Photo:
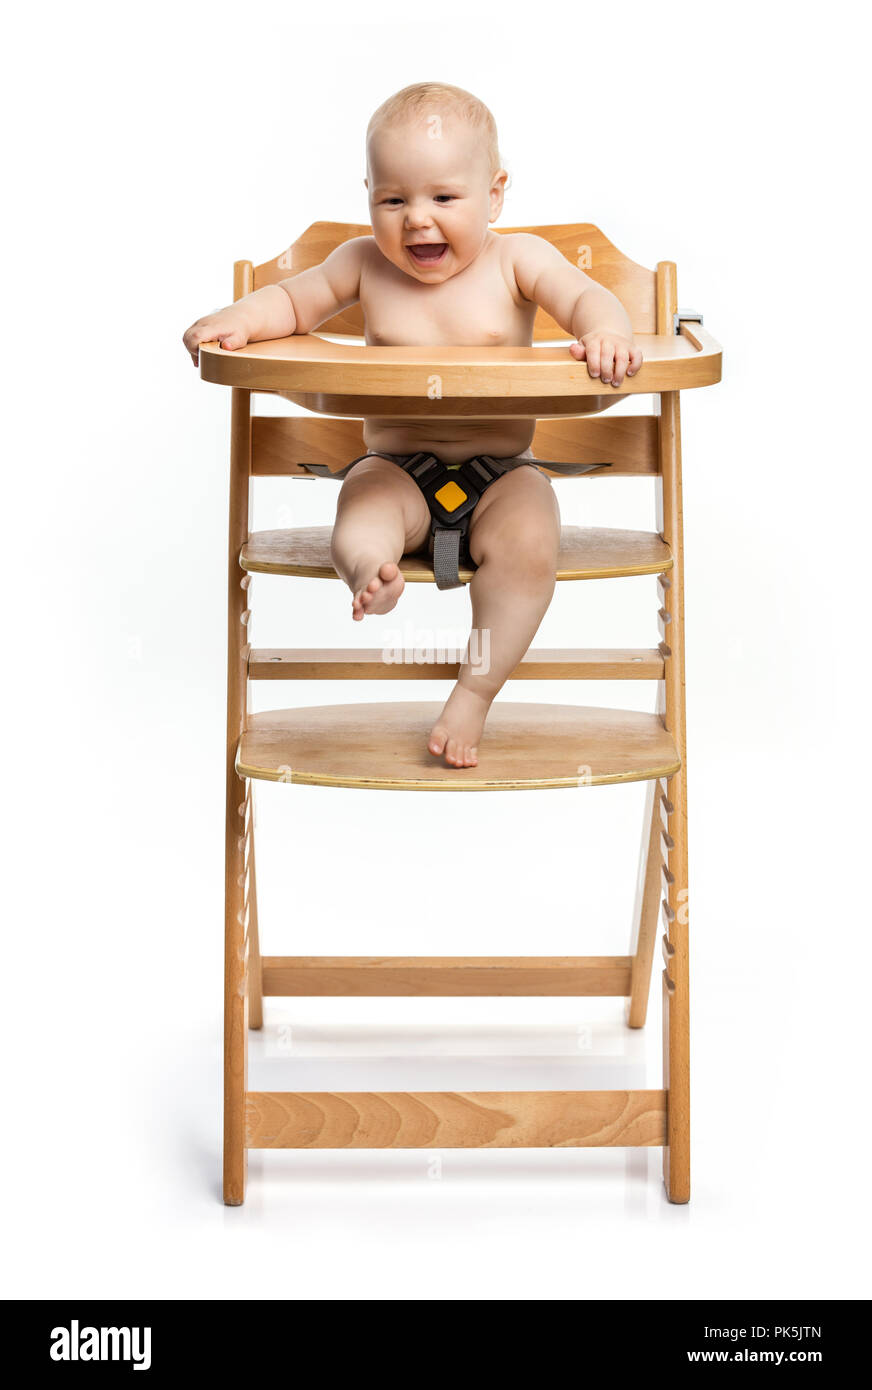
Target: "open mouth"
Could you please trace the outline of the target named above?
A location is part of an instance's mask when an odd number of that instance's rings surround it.
[[[419,243],[417,244],[409,244],[406,248],[410,255],[419,265],[435,265],[441,262],[447,252],[447,243]]]

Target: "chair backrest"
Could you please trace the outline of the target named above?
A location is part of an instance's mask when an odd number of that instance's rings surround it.
[[[656,273],[625,257],[594,224],[559,224],[527,227],[493,228],[497,233],[527,232],[536,234],[552,244],[574,264],[617,296],[628,312],[635,333],[656,333]],[[278,282],[320,263],[338,246],[351,238],[372,234],[370,225],[327,222],[315,222],[293,244],[275,258],[253,268],[253,281],[246,290],[237,289],[235,295]],[[339,335],[362,336],[364,331],[363,318],[359,303],[320,325],[320,330]],[[534,340],[565,338],[565,331],[541,308],[534,322]]]
[[[659,472],[657,420],[654,415],[623,415],[612,418],[598,416],[538,421],[532,446],[536,456],[558,462],[593,463],[607,461],[612,465],[607,472],[580,476],[587,477],[655,475]],[[324,464],[335,471],[366,451],[361,420],[351,418],[254,415],[251,420],[251,473],[255,476],[317,476],[306,471],[304,463]]]

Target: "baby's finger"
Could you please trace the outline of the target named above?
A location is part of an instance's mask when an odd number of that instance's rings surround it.
[[[215,338],[216,334],[214,326],[207,326],[198,321],[198,322],[188,329],[184,337],[185,343],[189,350],[194,350],[203,342]]]
[[[183,345],[191,357],[194,367],[198,366],[198,353],[197,349],[199,345],[193,330],[193,328],[187,330],[183,336]]]
[[[578,361],[584,361],[586,357],[586,352],[585,345],[579,341],[575,341],[570,344],[570,352]]]
[[[586,348],[586,358],[590,377],[597,378],[600,376],[601,363],[601,345],[596,341]]]
[[[240,329],[233,329],[233,330],[220,336],[220,345],[222,349],[229,350],[233,350],[245,346],[247,341],[245,334]]]
[[[600,373],[603,383],[610,384],[612,378],[614,365],[614,343],[610,340],[604,339],[601,346],[601,362]]]
[[[628,370],[628,375],[632,376],[638,371],[642,364],[642,351],[638,346],[634,345],[630,350],[630,356]]]
[[[628,349],[618,346],[615,352],[613,383],[616,387],[621,384],[627,371],[629,356]]]

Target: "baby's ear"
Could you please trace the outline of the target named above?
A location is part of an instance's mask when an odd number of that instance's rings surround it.
[[[504,197],[505,193],[511,182],[511,176],[504,164],[496,174],[494,188],[498,187],[500,196]]]

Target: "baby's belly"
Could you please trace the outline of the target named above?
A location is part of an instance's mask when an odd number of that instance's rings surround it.
[[[536,428],[536,419],[490,420],[447,419],[438,421],[382,419],[370,418],[364,421],[363,438],[368,450],[382,450],[388,453],[410,454],[420,451],[432,452],[445,462],[454,463],[482,453],[498,457],[512,457],[525,451],[531,444]]]

